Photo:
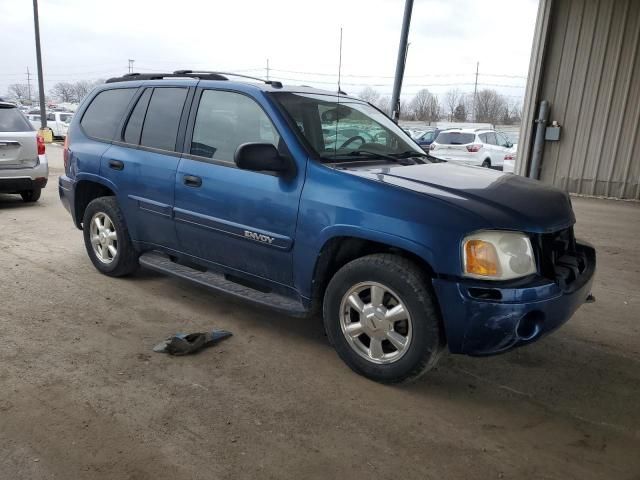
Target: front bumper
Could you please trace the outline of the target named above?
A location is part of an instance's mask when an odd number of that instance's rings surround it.
[[[578,279],[563,291],[557,283],[539,276],[523,285],[516,283],[508,287],[492,285],[488,282],[434,279],[433,283],[439,302],[450,352],[472,355],[490,355],[500,353],[535,341],[556,329],[566,322],[585,301],[591,292],[596,263],[595,250],[589,244],[579,243],[578,248],[586,254],[587,266]]]
[[[44,188],[48,181],[48,163],[45,155],[38,155],[38,163],[35,167],[27,168],[5,169],[0,169],[0,193],[18,193],[27,190],[32,190],[35,188]]]

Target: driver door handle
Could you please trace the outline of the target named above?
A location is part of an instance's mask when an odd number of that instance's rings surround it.
[[[201,177],[190,175],[184,175],[183,179],[183,183],[187,186],[197,188],[201,186],[202,185],[202,181]]]

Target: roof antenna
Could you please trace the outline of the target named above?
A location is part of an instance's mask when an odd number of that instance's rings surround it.
[[[342,44],[343,30],[341,26],[340,31],[339,53],[339,58],[338,79],[338,94],[346,94],[345,92],[341,91],[341,74],[342,52]]]

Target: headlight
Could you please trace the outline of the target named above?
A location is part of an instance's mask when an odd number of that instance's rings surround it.
[[[492,280],[507,280],[526,276],[536,272],[536,267],[530,239],[524,234],[518,232],[496,231],[481,231],[468,236],[462,241],[463,265],[464,276]]]

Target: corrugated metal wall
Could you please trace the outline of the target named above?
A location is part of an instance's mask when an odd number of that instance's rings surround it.
[[[569,191],[591,195],[640,199],[640,51],[640,0],[554,0],[551,9],[551,20],[538,99],[548,99],[551,103],[550,121],[556,120],[563,126],[560,142],[546,142],[542,166],[541,179]]]

